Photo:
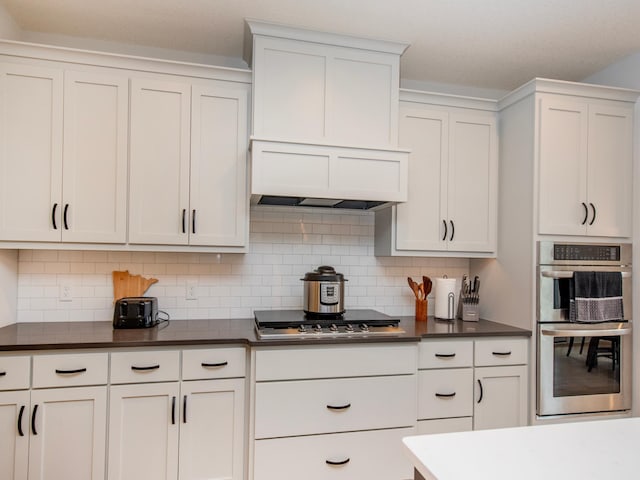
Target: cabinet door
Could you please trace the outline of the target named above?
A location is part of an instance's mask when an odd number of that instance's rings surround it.
[[[61,70],[19,65],[0,64],[0,240],[19,241],[59,241],[61,237],[62,157],[62,125],[63,74]]]
[[[527,424],[527,407],[528,403],[527,392],[527,366],[505,366],[503,367],[485,367],[475,368],[475,386],[476,390],[474,406],[474,430],[523,426]]]
[[[244,379],[216,380],[183,382],[181,387],[182,413],[180,420],[180,452],[179,461],[180,469],[179,476],[180,480],[218,479],[242,480],[244,456],[243,452],[244,432]]]
[[[179,387],[177,382],[165,383],[112,386],[110,395],[108,479],[113,480],[149,480],[176,479],[178,472]]]
[[[587,168],[588,109],[586,104],[575,101],[543,98],[540,105],[539,174],[539,234],[582,235],[586,234]]]
[[[631,237],[632,183],[633,110],[631,108],[609,107],[590,105],[589,109],[588,158],[588,185],[587,190],[590,212],[587,231],[589,235],[620,237]]]
[[[30,440],[29,467],[29,480],[90,480],[105,479],[106,415],[106,386],[86,387],[32,390],[32,428]]]
[[[0,478],[7,480],[22,480],[27,478],[28,464],[29,434],[30,391],[0,392],[0,446]]]
[[[408,202],[396,205],[396,249],[401,250],[446,250],[447,244],[443,237],[445,228],[442,222],[446,220],[446,198],[447,194],[446,173],[446,164],[448,156],[448,113],[408,105],[404,103],[400,105],[399,142],[402,148],[410,149],[409,162]]]
[[[127,154],[128,126],[128,78],[82,72],[65,72],[64,121],[63,223],[62,241],[74,242],[126,243]]]
[[[143,79],[133,79],[131,83],[130,171],[129,178],[129,242],[135,244],[188,244],[189,181],[190,84]]]
[[[219,86],[213,84],[209,86],[194,86],[192,94],[190,201],[190,245],[227,246],[243,246],[246,242],[248,214],[247,209],[247,183],[246,174],[247,152],[247,124],[248,90],[245,86],[233,87]]]
[[[493,252],[496,246],[497,196],[498,165],[497,148],[497,133],[495,116],[485,116],[455,113],[450,115],[450,132],[449,143],[447,215],[449,226],[449,240],[448,251]]]

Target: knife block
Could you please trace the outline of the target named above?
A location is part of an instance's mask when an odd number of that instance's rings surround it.
[[[479,321],[479,313],[478,304],[463,304],[461,301],[461,312],[459,318],[465,321]]]

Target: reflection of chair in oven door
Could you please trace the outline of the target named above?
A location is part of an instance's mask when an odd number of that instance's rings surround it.
[[[605,337],[592,337],[590,340],[587,354],[586,363],[589,373],[595,365],[596,367],[598,357],[603,357],[610,358],[612,362],[612,370],[615,370],[616,364],[619,364],[619,359],[620,337],[616,336],[609,336]],[[600,345],[601,341],[605,344]]]
[[[566,356],[570,356],[572,348],[574,343],[575,337],[570,337],[569,340],[569,344]],[[585,341],[585,337],[582,337],[581,342],[579,353],[581,355],[582,355],[584,347]]]

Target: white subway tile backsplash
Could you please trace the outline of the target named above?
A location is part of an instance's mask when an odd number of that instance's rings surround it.
[[[26,250],[19,251],[18,282],[18,322],[67,321],[111,321],[113,309],[112,270],[127,270],[131,273],[157,278],[158,282],[150,287],[146,294],[158,297],[160,310],[167,312],[172,319],[221,318],[251,317],[255,309],[302,308],[303,286],[301,280],[305,273],[321,265],[332,265],[347,278],[345,303],[347,308],[375,308],[391,315],[413,315],[414,299],[405,279],[410,275],[418,281],[422,275],[461,278],[468,270],[469,260],[454,258],[379,257],[373,256],[374,214],[370,212],[337,212],[311,208],[269,207],[251,207],[250,245],[248,254],[224,254],[86,251]],[[73,294],[72,302],[58,301],[61,285],[71,286]],[[196,284],[196,300],[186,300],[186,284]]]

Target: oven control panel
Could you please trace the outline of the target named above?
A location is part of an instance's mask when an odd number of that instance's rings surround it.
[[[620,261],[620,245],[568,244],[554,244],[553,255],[554,260],[575,261]]]

